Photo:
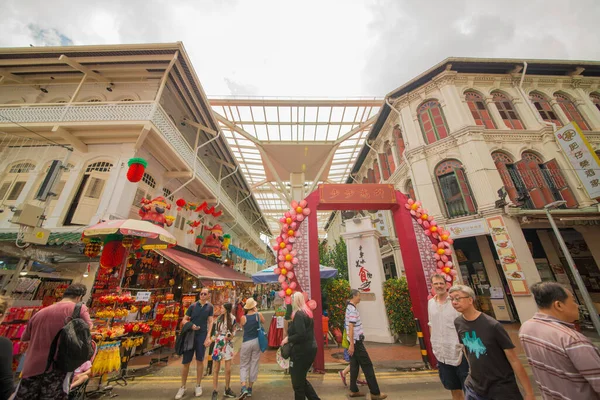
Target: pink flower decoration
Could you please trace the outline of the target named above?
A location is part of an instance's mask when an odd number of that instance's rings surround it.
[[[294,273],[290,271],[288,272],[287,273],[287,278],[291,280],[292,279],[294,278]]]
[[[281,271],[281,270],[280,268],[276,268],[275,267],[274,272],[276,275],[280,275]]]
[[[291,303],[291,298],[290,296],[286,296],[285,301],[286,305],[292,304]]]
[[[281,286],[283,290],[287,290],[289,286],[288,285],[286,282],[282,282],[281,285]]]

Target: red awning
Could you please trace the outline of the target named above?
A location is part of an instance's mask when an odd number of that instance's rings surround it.
[[[230,268],[186,252],[174,249],[155,250],[172,262],[180,266],[194,276],[200,279],[245,282],[252,282],[252,279]]]

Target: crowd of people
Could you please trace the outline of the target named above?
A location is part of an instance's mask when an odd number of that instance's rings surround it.
[[[501,323],[476,309],[476,296],[471,288],[461,285],[448,286],[443,276],[435,275],[430,279],[436,295],[427,303],[432,349],[438,363],[439,379],[455,400],[535,399],[534,390],[510,337]],[[573,323],[579,316],[578,306],[572,293],[556,282],[540,282],[530,287],[539,311],[521,326],[519,339],[544,399],[600,399],[600,351],[587,337],[574,329]],[[182,359],[181,386],[174,397],[181,400],[185,394],[190,365],[196,358],[196,382],[194,396],[202,395],[202,380],[204,373],[204,359],[210,346],[209,356],[213,364],[213,400],[219,398],[219,370],[223,361],[225,369],[224,397],[241,399],[250,398],[258,377],[261,349],[259,342],[260,328],[265,322],[256,299],[249,297],[235,305],[224,303],[224,313],[215,319],[208,288],[203,288],[197,301],[186,310],[176,348]],[[86,351],[80,365],[61,361],[61,348],[56,346],[56,342],[68,343],[66,324],[72,323],[76,330],[91,330],[93,326],[87,308],[82,302],[88,289],[79,283],[66,288],[62,301],[43,309],[30,319],[22,339],[29,342],[28,354],[24,361],[19,387],[13,388],[12,359],[12,343],[0,336],[0,399],[71,399],[89,378],[93,353]],[[290,321],[282,345],[290,346],[289,371],[295,400],[316,400],[321,399],[307,378],[317,353],[317,338],[314,331],[313,313],[302,293],[295,293],[292,297]],[[388,398],[381,392],[365,343],[365,336],[358,307],[362,294],[353,288],[346,305],[344,328],[347,339],[348,370],[339,372],[343,383],[349,387],[348,397],[366,397],[357,386],[366,385],[373,400]],[[240,355],[240,391],[237,395],[231,387],[231,363],[234,355],[233,340],[238,330],[243,331]],[[0,297],[0,323],[9,308],[9,298]],[[359,380],[360,370],[364,375],[364,381]],[[348,386],[346,375],[348,371],[350,376]]]

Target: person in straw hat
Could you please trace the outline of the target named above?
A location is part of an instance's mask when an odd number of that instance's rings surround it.
[[[243,328],[243,341],[240,353],[240,379],[242,387],[239,399],[243,399],[247,397],[252,397],[253,382],[257,381],[260,356],[261,352],[258,339],[259,319],[262,324],[266,323],[263,315],[258,312],[257,307],[257,302],[250,296],[246,301],[244,308],[247,314],[242,317],[240,322]]]

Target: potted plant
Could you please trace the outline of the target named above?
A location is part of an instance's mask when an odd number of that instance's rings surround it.
[[[401,343],[408,346],[414,346],[417,342],[416,327],[412,310],[412,305],[408,289],[406,278],[403,277],[398,279],[389,279],[384,283],[383,290],[384,301],[389,322],[391,332],[396,335]]]

